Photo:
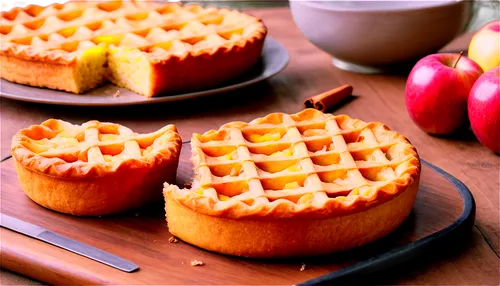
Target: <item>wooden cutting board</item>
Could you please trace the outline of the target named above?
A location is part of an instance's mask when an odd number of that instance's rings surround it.
[[[140,270],[133,273],[125,273],[53,246],[1,228],[1,266],[8,269],[51,284],[239,284],[297,284],[340,269],[437,232],[451,224],[460,216],[463,207],[461,198],[455,187],[437,173],[424,165],[419,193],[413,212],[401,227],[384,239],[373,244],[347,252],[318,257],[281,260],[261,260],[236,258],[209,252],[182,242],[168,243],[170,236],[164,216],[163,204],[152,205],[144,209],[121,215],[98,218],[80,218],[57,213],[43,208],[31,201],[22,191],[18,183],[12,159],[1,163],[1,212],[6,214],[46,228],[68,237],[104,250],[129,260],[139,265]],[[192,174],[191,168],[189,144],[184,144],[178,174],[178,184],[189,181]],[[190,263],[194,260],[202,261],[205,265],[193,267]],[[305,269],[300,271],[304,263]]]

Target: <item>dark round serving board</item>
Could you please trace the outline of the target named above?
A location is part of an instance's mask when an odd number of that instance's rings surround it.
[[[312,284],[349,283],[353,277],[368,274],[404,262],[424,253],[428,249],[450,237],[459,240],[465,231],[469,231],[473,224],[475,211],[474,199],[469,191],[460,181],[431,164],[424,162],[420,188],[414,208],[408,219],[394,232],[382,240],[354,250],[324,256],[284,260],[268,260],[236,258],[209,252],[182,242],[171,243],[162,203],[140,210],[117,216],[98,218],[81,218],[60,214],[43,208],[32,202],[21,190],[16,175],[12,159],[6,159],[1,165],[1,204],[3,213],[43,227],[68,237],[101,249],[131,261],[141,268],[136,272],[126,273],[58,248],[1,228],[2,246],[1,251],[3,267],[50,284],[162,284],[195,284],[268,284],[293,285],[301,283]],[[186,181],[191,181],[190,145],[184,143],[178,173],[178,183],[182,185]],[[202,261],[205,265],[193,268],[189,263],[194,260]],[[302,264],[306,265],[305,270],[301,271]]]

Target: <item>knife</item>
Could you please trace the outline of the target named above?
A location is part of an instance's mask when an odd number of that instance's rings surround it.
[[[56,246],[104,264],[125,272],[132,272],[139,269],[137,265],[131,262],[104,251],[57,234],[44,228],[12,217],[4,214],[0,214],[0,226],[2,227]]]

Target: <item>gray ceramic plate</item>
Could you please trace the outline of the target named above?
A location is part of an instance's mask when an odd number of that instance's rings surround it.
[[[255,67],[244,75],[237,79],[217,87],[210,89],[194,92],[178,94],[168,94],[151,98],[144,97],[126,89],[119,88],[111,83],[90,91],[83,95],[78,95],[65,92],[33,87],[12,83],[2,79],[0,87],[0,97],[13,99],[23,101],[61,105],[84,106],[116,106],[146,104],[177,101],[195,98],[233,90],[239,88],[247,86],[266,79],[278,73],[285,68],[289,60],[289,56],[286,49],[278,42],[268,37],[265,43],[262,55],[261,60]],[[120,92],[118,97],[113,96],[118,89]]]

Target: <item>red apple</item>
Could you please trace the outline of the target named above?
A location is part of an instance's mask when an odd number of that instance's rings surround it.
[[[423,58],[413,67],[406,84],[406,105],[408,113],[414,122],[423,130],[428,133],[433,134],[444,135],[452,133],[467,123],[467,103],[469,94],[473,85],[483,72],[481,68],[478,64],[471,60],[458,54],[443,54],[430,55]]]
[[[468,102],[468,109],[472,130],[480,142],[489,149],[498,154],[500,153],[500,67],[496,67],[483,74],[475,83],[471,91]]]

